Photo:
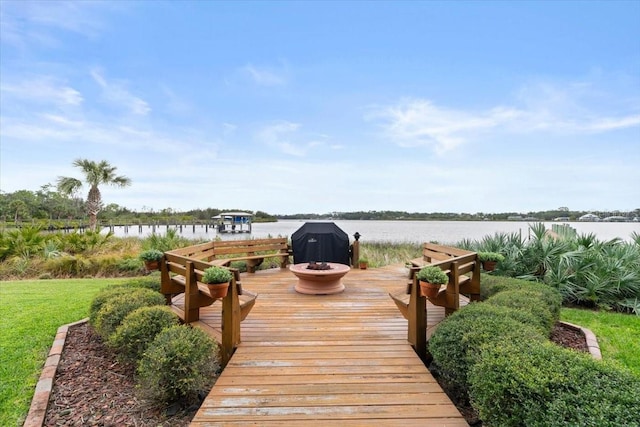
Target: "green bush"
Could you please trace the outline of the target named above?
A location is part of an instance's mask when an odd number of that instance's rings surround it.
[[[121,286],[136,288],[144,288],[159,292],[161,284],[159,273],[153,273],[149,275],[142,277],[136,277],[128,279]]]
[[[248,270],[247,265],[247,261],[234,261],[230,263],[230,268],[237,269],[241,273],[249,271]],[[258,267],[259,270],[262,265]]]
[[[159,305],[163,305],[165,302],[164,296],[148,289],[139,289],[131,288],[130,291],[109,298],[102,306],[95,317],[94,329],[107,341],[128,314],[141,307]]]
[[[484,303],[472,303],[452,315],[439,325],[429,341],[429,350],[433,358],[434,367],[447,379],[463,387],[467,387],[467,375],[470,368],[475,362],[485,346],[499,346],[506,342],[522,341],[527,342],[543,342],[545,337],[540,327],[531,326],[540,323],[529,313],[523,312],[505,307],[495,306]]]
[[[169,307],[163,306],[153,306],[149,307],[141,307],[128,314],[116,329],[114,334],[109,337],[108,346],[116,350],[121,358],[129,362],[135,362],[141,359],[142,355],[149,345],[161,331],[168,328],[179,324],[179,318]]]
[[[89,322],[95,329],[96,325],[96,322],[99,311],[106,302],[119,295],[131,293],[134,289],[126,287],[119,285],[106,288],[102,290],[92,299],[89,310]]]
[[[59,257],[47,259],[44,265],[44,270],[50,273],[56,277],[83,277],[91,271],[91,262],[86,258],[82,256],[64,255]]]
[[[140,260],[133,258],[128,257],[120,260],[117,263],[117,269],[121,272],[136,272],[141,270],[142,266]]]
[[[628,372],[574,351],[563,349],[549,342],[542,344],[536,342],[511,344],[485,349],[475,365],[470,368],[469,376],[471,401],[485,424],[495,426],[599,426],[640,426],[640,380]]]
[[[511,291],[520,290],[538,293],[543,303],[550,309],[552,314],[555,319],[559,319],[559,314],[562,307],[562,297],[559,291],[544,283],[512,278],[487,275],[481,275],[481,297],[484,301],[492,296],[504,291]]]
[[[537,325],[544,331],[546,336],[549,336],[554,326],[558,319],[552,312],[550,307],[542,301],[541,294],[535,291],[515,290],[501,292],[487,299],[485,303],[491,305],[506,307],[514,309],[520,312],[529,312],[536,320]]]
[[[186,326],[175,326],[160,332],[146,350],[139,364],[138,369],[139,388],[145,397],[158,402],[170,402],[180,399],[195,400],[198,392],[209,389],[215,380],[214,376],[220,368],[217,358],[218,351],[217,344],[206,333],[199,329]]]

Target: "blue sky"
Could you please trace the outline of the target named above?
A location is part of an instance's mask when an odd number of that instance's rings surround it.
[[[399,210],[411,212],[525,212],[568,207],[576,210],[637,209],[640,202],[640,2],[486,2],[336,2],[155,2],[116,2],[0,1],[0,190],[36,190],[62,176],[82,176],[71,165],[75,158],[109,161],[134,182],[128,189],[102,188],[104,201],[137,210],[185,209],[213,207],[260,210],[276,214],[367,210]]]

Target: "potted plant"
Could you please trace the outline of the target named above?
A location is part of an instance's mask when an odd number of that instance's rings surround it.
[[[358,261],[359,268],[362,269],[367,269],[368,265],[368,259],[364,258],[360,258]]]
[[[420,283],[420,287],[421,295],[427,297],[436,298],[442,284],[446,284],[449,279],[446,273],[436,266],[425,266],[415,274]]]
[[[486,271],[491,271],[495,270],[497,263],[504,261],[505,257],[501,254],[496,252],[478,252],[478,258],[482,264],[483,269]]]
[[[231,271],[225,268],[217,266],[213,266],[204,270],[202,277],[202,281],[208,286],[210,294],[212,298],[224,298],[227,294],[232,275]]]
[[[141,260],[144,262],[146,270],[150,271],[159,269],[159,261],[163,258],[164,254],[163,252],[157,249],[150,249],[144,251],[140,253],[139,258]]]

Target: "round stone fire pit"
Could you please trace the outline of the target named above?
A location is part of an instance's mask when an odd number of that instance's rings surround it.
[[[341,280],[351,269],[348,265],[336,263],[312,264],[308,263],[292,264],[289,268],[291,272],[298,277],[298,282],[294,288],[299,293],[315,295],[334,294],[344,291],[345,287]]]

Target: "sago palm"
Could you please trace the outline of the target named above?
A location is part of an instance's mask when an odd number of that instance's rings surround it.
[[[131,180],[125,176],[117,176],[115,172],[117,168],[111,165],[106,161],[97,162],[84,159],[76,159],[72,164],[81,169],[84,175],[86,183],[90,186],[86,204],[86,208],[90,223],[89,226],[92,231],[95,231],[97,223],[97,215],[102,209],[102,200],[100,191],[98,187],[100,184],[113,185],[119,187],[125,187],[131,184]],[[79,190],[83,184],[81,180],[71,177],[59,177],[57,185],[58,191],[65,194],[70,195]]]

